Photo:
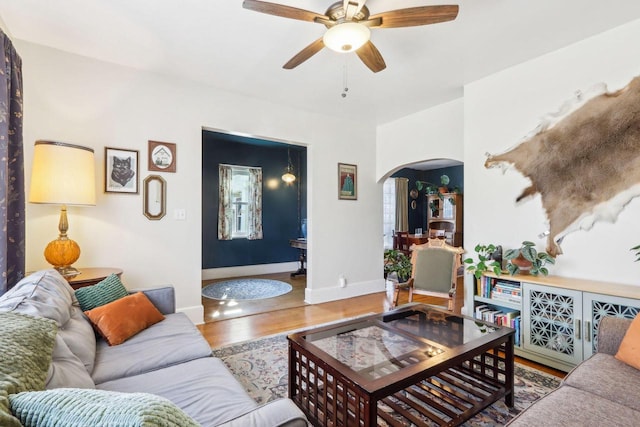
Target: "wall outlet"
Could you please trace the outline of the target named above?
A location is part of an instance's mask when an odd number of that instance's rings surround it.
[[[186,220],[186,209],[175,209],[174,212],[174,219],[183,221]]]
[[[339,284],[341,288],[342,288],[346,287],[347,283],[346,277],[342,274],[340,274],[339,277]]]

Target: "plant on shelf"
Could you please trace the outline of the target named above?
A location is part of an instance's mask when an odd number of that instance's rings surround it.
[[[412,266],[410,258],[402,252],[394,249],[389,249],[384,251],[384,269],[385,277],[388,278],[391,273],[395,273],[400,283],[406,282],[411,275]]]
[[[636,258],[636,262],[640,261],[640,245],[638,245],[630,249],[631,250],[636,252],[635,254]]]
[[[522,273],[528,273],[532,275],[548,275],[548,270],[544,265],[551,264],[555,264],[555,258],[547,253],[543,251],[538,252],[535,247],[535,243],[528,241],[523,241],[520,248],[507,250],[504,254],[504,258],[509,261],[507,265],[507,269],[511,275]]]
[[[440,199],[444,200],[444,194],[447,194],[449,192],[448,185],[451,181],[447,175],[441,175],[440,180],[440,185],[435,184],[430,182],[417,180],[416,183],[416,189],[421,192],[424,188],[427,195],[436,194]],[[450,197],[450,201],[455,205],[455,199],[451,198]],[[454,192],[459,192],[458,187],[455,187]]]
[[[493,255],[499,247],[492,244],[485,245],[479,244],[475,246],[475,251],[477,254],[477,261],[472,258],[467,258],[463,261],[466,271],[473,274],[478,280],[485,272],[490,271],[497,275],[501,275],[501,263],[492,258]]]

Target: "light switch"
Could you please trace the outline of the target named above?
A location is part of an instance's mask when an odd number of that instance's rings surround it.
[[[174,219],[177,220],[182,220],[182,221],[186,220],[186,209],[175,209],[174,212]]]

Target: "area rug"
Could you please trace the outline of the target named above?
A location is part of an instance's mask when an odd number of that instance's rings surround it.
[[[234,279],[207,285],[202,290],[202,295],[207,298],[222,300],[253,300],[270,298],[283,295],[291,291],[293,287],[289,284],[281,281],[266,279],[248,278],[246,279]]]
[[[274,336],[219,348],[213,350],[214,356],[221,358],[245,388],[251,397],[259,403],[265,403],[281,397],[287,397],[288,361],[288,350],[286,334]],[[495,403],[468,421],[463,425],[470,427],[496,427],[503,426],[521,411],[558,386],[560,382],[559,378],[531,368],[515,363],[515,404],[514,408],[508,408],[502,400]],[[381,419],[382,425],[387,425]]]

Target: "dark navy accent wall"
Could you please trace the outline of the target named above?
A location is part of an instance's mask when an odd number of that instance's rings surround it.
[[[202,269],[298,261],[299,251],[289,246],[289,239],[301,237],[300,223],[306,216],[306,148],[274,142],[208,131],[202,132],[202,249]],[[221,242],[217,237],[218,207],[218,167],[220,163],[233,165],[262,167],[263,181],[263,239],[257,240],[237,239]],[[282,181],[281,177],[287,165],[287,148],[289,148],[292,162],[297,180],[289,186]]]
[[[457,187],[460,193],[463,193],[464,169],[463,165],[454,166],[423,171],[408,168],[404,168],[394,173],[391,177],[403,177],[409,179],[408,186],[409,190],[416,188],[416,181],[418,180],[439,185],[441,175],[447,175],[450,179],[448,186],[450,191]],[[414,200],[409,197],[408,217],[409,231],[412,234],[416,228],[422,228],[424,233],[426,233],[427,207],[425,193],[423,188],[416,200],[416,209],[411,209],[411,201]]]

